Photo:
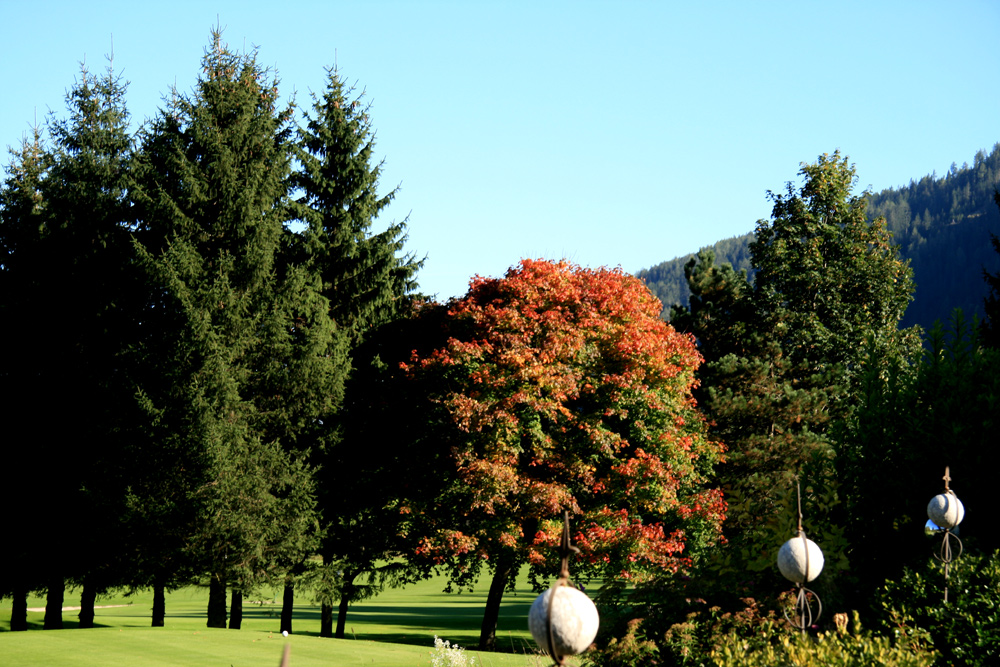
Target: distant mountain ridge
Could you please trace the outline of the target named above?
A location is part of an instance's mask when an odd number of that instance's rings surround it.
[[[945,176],[929,175],[900,188],[890,188],[870,196],[868,210],[870,219],[884,216],[902,257],[909,260],[914,272],[916,291],[902,323],[904,327],[919,323],[925,330],[931,328],[936,320],[947,322],[953,309],[961,308],[967,316],[983,316],[983,301],[988,291],[983,275],[984,269],[992,273],[1000,271],[1000,259],[990,244],[990,233],[1000,236],[1000,214],[993,200],[994,192],[1000,185],[1000,146],[998,142],[989,154],[977,151],[972,165],[952,166]],[[663,303],[665,317],[673,304],[687,305],[690,294],[684,275],[684,265],[693,257],[693,253],[638,271],[637,275]],[[750,270],[749,244],[755,235],[751,233],[722,240],[712,245],[718,264],[728,263],[738,270]]]

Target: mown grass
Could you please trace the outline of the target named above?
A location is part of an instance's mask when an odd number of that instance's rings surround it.
[[[280,596],[267,591],[262,599],[244,601],[243,630],[213,629],[206,628],[207,588],[189,587],[167,594],[167,620],[164,628],[150,628],[152,597],[148,591],[129,597],[120,595],[100,599],[97,605],[128,605],[96,609],[95,629],[78,629],[77,611],[63,611],[64,630],[42,631],[43,611],[28,611],[29,632],[9,632],[10,599],[0,604],[0,665],[69,665],[92,666],[115,664],[155,667],[203,665],[244,666],[277,666],[285,643],[291,644],[291,667],[343,665],[374,665],[382,667],[430,665],[434,635],[465,647],[477,645],[488,582],[481,582],[472,593],[443,594],[444,579],[436,578],[391,591],[351,607],[347,619],[347,640],[319,638],[320,608],[303,594],[296,601],[292,635],[286,638],[279,634]],[[537,667],[548,662],[538,656],[527,629],[527,611],[535,596],[522,577],[514,594],[506,593],[497,630],[499,653],[466,652],[484,667]],[[65,606],[79,605],[78,594],[67,592]],[[29,598],[29,608],[45,607],[43,598]]]

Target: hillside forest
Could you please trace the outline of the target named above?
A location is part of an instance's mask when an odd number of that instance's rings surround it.
[[[881,664],[996,664],[1000,647],[1000,536],[995,529],[1000,350],[997,333],[1000,243],[985,231],[1000,220],[1000,145],[968,166],[876,195],[857,190],[856,167],[839,150],[802,163],[751,235],[635,276],[560,260],[523,259],[499,277],[473,279],[466,295],[438,304],[419,293],[420,259],[406,249],[407,222],[378,220],[398,190],[381,190],[371,106],[336,68],[303,108],[281,102],[277,77],[250,52],[234,51],[214,32],[192,91],[172,91],[155,117],[134,128],[126,104],[127,87],[112,63],[99,75],[82,68],[66,97],[66,107],[13,150],[0,191],[0,315],[2,319],[6,521],[0,559],[0,596],[11,601],[10,631],[26,631],[28,594],[46,596],[45,630],[59,630],[66,596],[79,597],[81,632],[93,627],[95,601],[111,592],[152,590],[151,626],[164,626],[166,594],[189,585],[208,589],[207,627],[240,629],[244,600],[265,588],[282,590],[281,630],[292,631],[296,598],[321,606],[320,636],[344,638],[349,605],[437,573],[452,592],[489,581],[478,647],[493,650],[502,598],[523,571],[540,591],[557,576],[563,511],[572,519],[573,573],[599,605],[602,631],[585,661],[593,666],[774,664],[776,651],[878,652]],[[783,622],[796,590],[776,571],[775,553],[801,526],[822,549],[826,567],[810,588],[824,601],[813,644],[793,644]],[[949,484],[967,506],[946,617],[939,603],[943,576],[931,554],[942,531],[925,527],[927,501]],[[680,276],[688,296],[660,300],[652,293]],[[853,612],[856,630],[836,634]]]
[[[883,217],[902,258],[910,262],[916,286],[913,299],[902,320],[902,327],[918,324],[928,332],[936,321],[948,322],[953,308],[961,308],[967,317],[983,316],[983,301],[987,295],[987,286],[983,279],[983,270],[994,274],[1000,267],[1000,260],[990,247],[990,234],[1000,234],[1000,221],[992,202],[994,190],[1000,179],[1000,143],[989,152],[977,151],[972,164],[953,165],[945,176],[927,175],[904,186],[870,194],[867,212],[870,220]],[[636,274],[664,304],[667,316],[672,305],[687,305],[690,294],[684,274],[684,265],[694,257],[694,252],[642,270]],[[738,271],[745,270],[752,274],[749,246],[754,237],[752,233],[718,241],[710,247],[719,263],[728,263]]]

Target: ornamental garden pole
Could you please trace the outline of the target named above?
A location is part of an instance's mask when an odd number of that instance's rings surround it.
[[[961,541],[951,529],[956,529],[963,519],[965,511],[962,503],[949,487],[950,477],[950,468],[946,466],[944,478],[945,486],[944,493],[938,495],[931,499],[927,507],[930,529],[939,532],[943,532],[943,539],[939,553],[933,556],[944,564],[945,585],[944,590],[944,604],[948,604],[948,580],[950,563],[961,555],[963,547]],[[953,552],[951,540],[956,542],[957,550]]]
[[[561,565],[559,578],[550,589],[537,597],[529,610],[529,629],[538,646],[550,655],[556,667],[565,665],[565,657],[584,652],[593,642],[599,628],[599,617],[596,607],[587,595],[571,585],[568,565],[570,553],[579,553],[579,549],[570,543],[569,512],[564,510],[564,525],[560,548]]]
[[[792,621],[785,609],[785,619],[791,625],[798,628],[803,633],[818,620],[822,613],[822,603],[818,595],[803,585],[819,576],[824,564],[824,558],[821,550],[813,541],[808,539],[802,525],[801,485],[797,479],[798,509],[798,522],[797,535],[786,542],[779,550],[777,562],[780,571],[785,578],[796,584],[798,591],[796,602],[796,620]],[[817,610],[814,615],[812,606],[812,599],[816,600]]]

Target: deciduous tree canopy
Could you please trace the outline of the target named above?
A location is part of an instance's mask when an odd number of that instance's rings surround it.
[[[691,337],[682,335],[658,318],[661,306],[640,281],[618,270],[580,268],[565,262],[524,260],[500,279],[475,278],[467,295],[450,303],[445,320],[448,343],[426,355],[415,354],[405,367],[413,379],[424,384],[443,415],[441,436],[450,445],[444,474],[447,485],[432,507],[410,507],[427,521],[419,553],[449,566],[457,584],[473,582],[485,563],[494,571],[494,582],[480,646],[491,647],[496,606],[511,574],[526,561],[537,575],[553,573],[552,548],[559,541],[561,512],[569,509],[576,529],[574,538],[583,551],[582,570],[612,579],[628,579],[685,568],[700,551],[716,539],[725,510],[719,491],[705,486],[712,464],[721,457],[722,447],[706,438],[704,422],[691,395],[700,358]]]

